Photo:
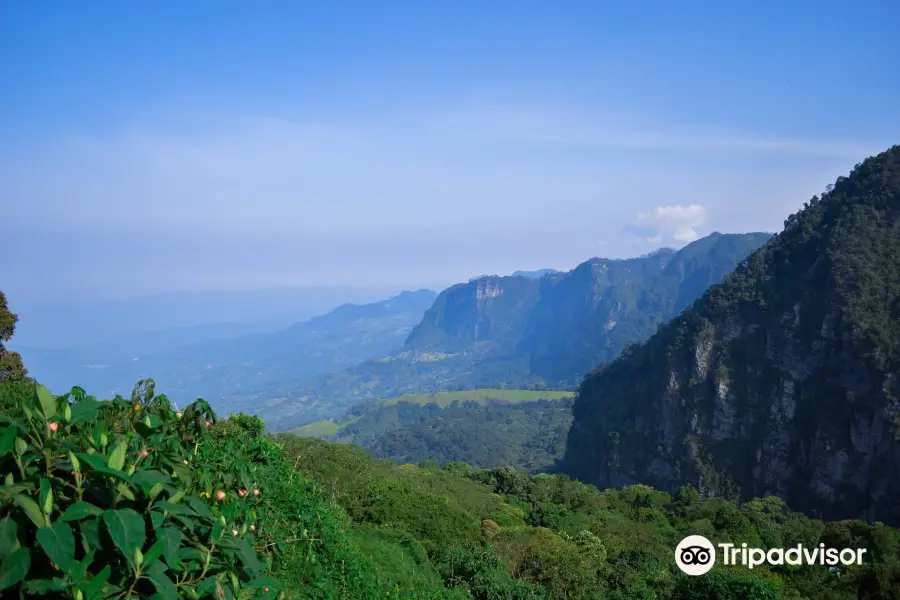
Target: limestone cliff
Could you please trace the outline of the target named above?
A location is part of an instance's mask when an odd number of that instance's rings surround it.
[[[707,494],[740,497],[777,495],[794,507],[830,518],[862,517],[900,523],[900,209],[900,146],[896,147],[863,163],[785,222],[785,228],[735,271],[645,343],[629,347],[619,359],[587,375],[579,391],[564,464],[570,475],[605,487],[639,482],[671,491],[688,482]]]

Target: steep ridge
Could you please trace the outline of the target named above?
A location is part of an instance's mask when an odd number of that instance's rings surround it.
[[[832,518],[862,517],[900,523],[900,233],[900,145],[862,163],[785,222],[785,229],[733,273],[645,343],[631,347],[612,364],[602,366],[585,378],[574,406],[574,421],[567,443],[565,468],[571,476],[602,486],[620,486],[638,482],[671,491],[688,482],[707,494],[741,497],[776,495],[800,509]]]
[[[356,402],[409,394],[491,387],[530,389],[564,389],[576,387],[585,372],[605,360],[611,360],[628,343],[644,340],[713,282],[717,282],[771,236],[765,233],[737,234],[714,233],[677,251],[664,249],[642,257],[625,260],[593,259],[566,273],[549,274],[537,279],[520,276],[486,276],[443,290],[410,335],[401,351],[345,370],[224,399],[228,410],[256,411],[273,429],[282,430],[317,420],[339,417]]]
[[[577,385],[586,373],[601,363],[611,360],[629,343],[645,340],[656,331],[657,327],[677,314],[714,284],[719,282],[744,259],[771,237],[768,233],[724,234],[716,232],[677,251],[664,249],[638,259],[622,260],[594,259],[581,265],[564,278],[545,278],[541,280],[541,303],[530,315],[526,337],[522,345],[530,355],[530,372],[552,385]]]

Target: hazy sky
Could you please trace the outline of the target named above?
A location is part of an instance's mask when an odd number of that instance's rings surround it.
[[[0,285],[18,296],[83,289],[104,293],[262,287],[274,285],[382,285],[437,287],[480,274],[546,267],[569,268],[592,256],[625,257],[689,241],[710,232],[775,231],[806,200],[867,156],[900,142],[897,100],[900,95],[900,1],[850,2],[633,2],[466,2],[158,1],[154,2],[5,0],[0,5],[0,189],[3,246]]]

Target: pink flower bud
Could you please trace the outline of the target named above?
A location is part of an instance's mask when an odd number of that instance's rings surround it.
[[[238,491],[240,497],[244,497],[247,493],[246,490],[242,489]]]
[[[238,535],[238,531],[237,530],[233,530],[233,532],[232,530],[233,536],[237,536]]]
[[[211,423],[208,421],[205,422],[205,427],[208,428],[211,426]]]
[[[58,423],[54,422],[52,422],[49,424],[49,428],[51,432],[56,432],[58,429]]]
[[[216,494],[217,499],[221,501],[222,500],[224,499],[226,495],[224,491],[217,491]]]
[[[186,435],[188,436],[185,436],[185,441],[190,442],[192,438],[190,435]]]
[[[251,532],[255,531],[255,526],[251,524],[249,527],[249,529]]]
[[[76,476],[76,472],[75,471],[71,471],[71,474],[73,477]]]
[[[149,453],[150,452],[146,449],[144,449],[142,453],[143,458],[144,457],[148,457]]]
[[[254,496],[258,496],[260,495],[260,491],[258,489],[254,489],[253,492]]]
[[[182,417],[182,413],[180,412],[176,412],[176,417],[179,419],[183,418]]]

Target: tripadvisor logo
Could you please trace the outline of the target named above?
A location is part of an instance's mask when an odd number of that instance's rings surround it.
[[[822,544],[811,549],[799,544],[790,548],[773,548],[766,550],[759,548],[749,548],[745,542],[739,546],[731,543],[720,543],[716,545],[721,549],[722,564],[729,566],[745,566],[750,569],[764,564],[773,565],[821,565],[834,566],[839,564],[848,565],[861,565],[866,549],[838,548],[829,548]],[[692,535],[683,539],[676,548],[675,553],[676,564],[685,574],[693,576],[703,575],[713,568],[717,559],[716,547],[704,536]]]

